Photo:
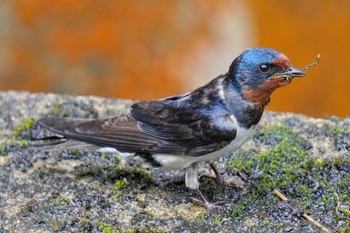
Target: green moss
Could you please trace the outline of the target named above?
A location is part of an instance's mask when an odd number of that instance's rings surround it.
[[[99,167],[95,167],[91,169],[84,170],[77,172],[77,177],[94,176],[102,175],[104,176],[104,172],[103,168]],[[103,177],[107,179],[108,177]]]
[[[71,149],[70,150],[70,151],[72,155],[72,157],[74,157],[78,156],[78,155],[80,151],[81,150],[73,148]]]
[[[263,225],[268,225],[273,227],[277,227],[276,228],[280,226],[280,224],[278,223],[276,223],[268,219],[264,220],[262,222]]]
[[[54,200],[55,205],[57,206],[64,207],[68,205],[70,201],[70,199],[68,197],[60,196],[58,197]]]
[[[121,194],[120,190],[124,189],[127,185],[127,181],[124,177],[124,179],[117,180],[114,188],[115,192],[115,197],[117,198],[121,197],[122,194]]]
[[[79,220],[80,224],[84,224],[91,223],[91,220],[89,219],[82,218]]]
[[[103,233],[115,233],[120,231],[114,230],[113,229],[113,228],[106,223],[102,221],[97,222],[96,224]]]
[[[349,138],[350,136],[344,129],[337,125],[335,126],[329,126],[325,128],[325,135],[328,137],[332,138],[334,141],[334,148],[339,151],[343,150],[347,150],[348,151],[350,147],[350,142]]]
[[[70,108],[65,106],[62,102],[57,102],[53,107],[51,111],[47,114],[49,115],[56,116],[69,116],[69,115],[71,112],[73,108],[71,106]]]
[[[135,233],[139,232],[139,229],[132,228],[130,229],[125,229],[121,232],[126,233]]]
[[[247,215],[246,207],[251,206],[260,198],[259,193],[255,192],[250,195],[247,196],[242,202],[238,203],[234,203],[230,208],[230,217],[237,218],[243,217]]]
[[[264,143],[271,147],[266,151],[262,152],[246,158],[243,158],[238,155],[236,155],[229,165],[233,166],[239,171],[243,171],[250,175],[259,171],[260,175],[257,190],[260,193],[270,192],[274,187],[286,187],[296,180],[299,174],[296,172],[303,168],[305,163],[309,162],[307,156],[307,151],[305,147],[306,144],[302,138],[292,131],[283,126],[274,126],[260,131],[257,137]]]
[[[125,233],[136,233],[140,232],[151,233],[162,233],[165,231],[160,230],[159,227],[157,227],[153,229],[151,229],[147,227],[137,227],[139,228],[135,228],[125,229],[120,232]]]
[[[79,221],[79,231],[77,232],[91,232],[94,226],[93,221],[92,223],[91,219],[87,218],[80,218]]]
[[[350,200],[347,194],[350,183],[350,163],[348,158],[338,158],[319,160],[317,161],[308,154],[308,149],[311,148],[310,144],[298,134],[283,126],[274,126],[260,130],[256,135],[254,139],[256,143],[264,145],[265,150],[259,153],[254,150],[235,152],[232,161],[228,164],[239,172],[243,172],[249,175],[253,188],[250,194],[239,202],[231,205],[230,210],[231,217],[238,218],[257,213],[260,208],[267,208],[271,209],[273,205],[280,202],[271,191],[276,188],[280,190],[290,199],[303,206],[298,208],[305,208],[309,210],[313,208],[334,209],[337,203],[334,193],[338,194],[340,203],[345,203]]]
[[[13,136],[17,137],[20,136],[23,131],[28,130],[33,126],[34,120],[33,118],[28,118],[30,119],[25,120],[21,125],[17,127],[13,133]]]
[[[141,232],[152,233],[156,232],[158,233],[162,233],[165,231],[160,230],[159,227],[152,228],[141,226],[141,227],[125,229],[121,230],[114,229],[113,227],[102,221],[98,221],[96,224],[97,227],[104,233],[120,233],[118,232],[125,233],[134,233]]]
[[[114,153],[114,165],[117,166],[118,166],[118,165],[120,162],[120,157],[118,153]]]
[[[145,170],[140,168],[134,167],[120,167],[119,164],[116,168],[116,173],[119,173],[120,175],[127,174],[131,174],[138,177],[143,179],[148,182],[155,183],[156,183],[156,180]]]
[[[1,155],[3,156],[7,154],[9,150],[10,150],[17,147],[23,147],[28,146],[30,145],[30,141],[24,140],[25,139],[19,140],[10,139],[4,142],[0,142],[0,157]]]
[[[335,126],[333,127],[328,127],[328,130],[326,130],[326,135],[332,137],[336,137],[337,135],[341,135],[345,133],[345,131],[341,128],[339,126]]]
[[[97,117],[97,113],[94,109],[92,101],[79,101],[77,102],[74,96],[67,96],[66,100],[58,102],[57,102],[52,106],[51,107],[51,111],[46,115],[65,117],[71,117],[75,116],[76,117],[78,116],[82,118],[86,118],[90,117],[95,118]],[[76,113],[79,112],[79,114]]]
[[[217,224],[218,225],[222,223],[223,221],[223,216],[219,215],[215,217],[214,220],[214,224]]]
[[[339,209],[340,212],[348,216],[349,218],[350,216],[350,210],[346,209]]]
[[[125,178],[124,179],[118,180],[117,181],[114,188],[115,191],[118,191],[122,189],[127,186],[127,182]]]

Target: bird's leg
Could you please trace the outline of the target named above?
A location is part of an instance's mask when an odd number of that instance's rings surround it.
[[[197,190],[199,187],[198,175],[197,171],[198,163],[193,163],[191,166],[186,169],[185,179],[185,183],[187,187],[193,190]]]
[[[213,171],[214,171],[215,175],[215,183],[218,185],[223,185],[224,183],[223,177],[222,177],[220,173],[215,166],[214,163],[211,163],[209,164]]]
[[[222,201],[214,203],[210,203],[205,197],[199,189],[199,186],[197,168],[198,164],[194,162],[191,166],[186,169],[186,173],[185,180],[186,186],[192,189],[197,191],[199,195],[199,199],[191,197],[190,199],[195,203],[204,207],[207,209],[214,209],[219,208],[223,206],[227,203],[226,201]],[[215,171],[214,169],[215,174],[218,173],[220,178],[222,180],[221,176],[214,167]]]

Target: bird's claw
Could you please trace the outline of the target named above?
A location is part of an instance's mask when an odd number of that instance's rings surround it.
[[[223,207],[227,204],[228,204],[228,201],[221,201],[213,203],[210,203],[200,191],[198,188],[197,191],[199,195],[200,199],[195,198],[191,197],[190,198],[193,202],[204,207],[209,210],[216,209]]]
[[[229,203],[226,201],[220,201],[213,203],[211,203],[205,199],[203,200],[191,197],[190,198],[192,201],[193,202],[198,205],[202,206],[209,210],[218,209],[226,206]]]

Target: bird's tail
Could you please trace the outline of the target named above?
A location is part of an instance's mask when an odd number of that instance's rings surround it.
[[[44,118],[39,120],[38,123],[45,128],[46,128],[52,131],[53,132],[63,135],[67,135],[65,131],[77,125],[85,122],[89,120],[83,119],[69,118],[51,117],[47,117],[49,118]]]
[[[114,148],[120,152],[131,153],[143,153],[157,144],[157,140],[140,131],[137,125],[137,121],[128,114],[124,114],[115,117],[102,119],[91,120],[68,118],[46,118],[39,120],[39,124],[45,128],[66,138],[72,140],[80,141],[86,144],[92,144],[99,147],[103,147]]]
[[[49,138],[44,138],[39,140],[33,141],[31,141],[30,145],[27,147],[38,149],[42,151],[54,151],[71,150],[75,149],[79,150],[90,151],[95,151],[99,149],[97,146],[83,142],[80,141],[56,137],[58,138],[51,137],[47,137]]]
[[[30,147],[34,147],[41,150],[48,151],[58,151],[68,149],[68,150],[72,149],[87,150],[95,150],[99,148],[97,146],[80,141],[70,139],[65,137],[66,133],[64,132],[73,126],[88,121],[84,119],[68,118],[50,117],[48,118],[39,119],[38,124],[47,129],[55,133],[55,135],[46,136],[40,139],[36,138],[35,140],[31,142]]]

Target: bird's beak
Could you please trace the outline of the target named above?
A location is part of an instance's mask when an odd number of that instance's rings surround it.
[[[273,78],[277,78],[280,77],[284,78],[288,81],[290,81],[295,77],[304,77],[305,75],[305,74],[302,70],[294,68],[295,67],[289,67],[288,69],[275,75]]]

